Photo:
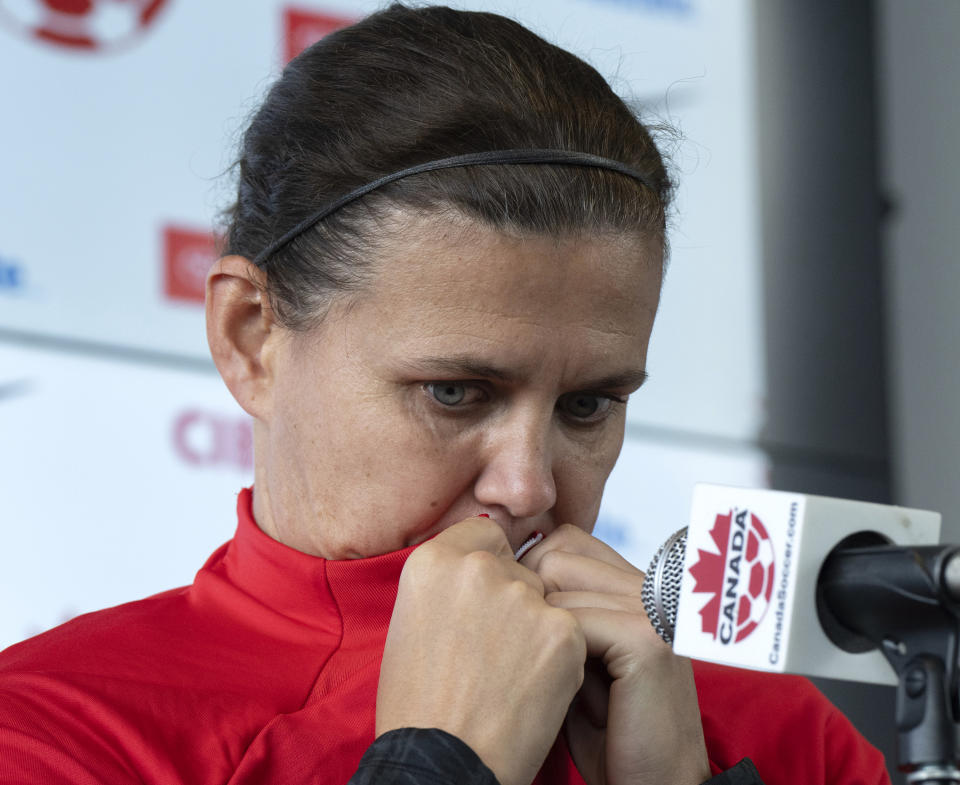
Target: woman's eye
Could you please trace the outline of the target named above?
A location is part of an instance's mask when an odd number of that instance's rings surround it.
[[[582,422],[595,422],[604,418],[610,411],[615,399],[607,395],[584,393],[573,393],[561,397],[558,404],[563,414],[572,419]]]
[[[473,385],[451,382],[434,382],[425,384],[424,387],[434,400],[445,406],[452,407],[467,403],[473,403],[481,397],[481,393]]]

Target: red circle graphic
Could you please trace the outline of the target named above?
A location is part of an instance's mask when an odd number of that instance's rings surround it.
[[[169,0],[0,0],[0,24],[32,40],[59,47],[82,52],[106,52],[127,46],[142,36],[155,20]]]

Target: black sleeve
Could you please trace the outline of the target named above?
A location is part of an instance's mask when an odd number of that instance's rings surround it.
[[[455,736],[438,729],[403,728],[388,732],[377,738],[364,754],[357,771],[347,785],[499,785],[494,775],[468,745]]]
[[[749,758],[743,758],[740,762],[731,768],[718,774],[702,785],[764,785],[757,770],[752,762]]]
[[[493,774],[471,748],[457,737],[438,729],[403,728],[383,734],[368,748],[348,785],[500,785]],[[752,761],[745,757],[738,764],[706,781],[703,785],[764,785]]]

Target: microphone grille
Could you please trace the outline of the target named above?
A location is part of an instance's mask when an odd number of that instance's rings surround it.
[[[679,600],[687,537],[687,528],[685,527],[672,535],[659,549],[651,562],[642,587],[642,601],[652,624],[659,636],[668,644],[672,644]]]

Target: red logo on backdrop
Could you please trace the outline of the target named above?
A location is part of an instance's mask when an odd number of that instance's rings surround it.
[[[253,469],[253,437],[252,424],[249,418],[233,417],[198,409],[190,409],[181,413],[174,422],[172,435],[175,452],[184,462],[197,467],[221,467],[247,471]]]
[[[205,299],[205,280],[210,267],[217,258],[217,236],[211,232],[198,231],[175,226],[168,226],[163,229],[164,291],[168,298],[188,302],[203,303]]]
[[[698,548],[699,560],[691,566],[690,573],[695,579],[694,592],[709,593],[713,595],[700,612],[703,631],[724,644],[740,642],[752,633],[763,618],[769,606],[774,582],[775,565],[773,545],[765,527],[757,516],[746,510],[731,510],[727,515],[718,514],[710,535],[719,552],[706,551]]]
[[[114,49],[132,43],[149,29],[168,0],[0,0],[0,23],[29,38],[53,45],[81,51],[98,52]]]
[[[288,62],[309,46],[332,32],[355,23],[359,18],[325,13],[291,6],[284,8],[284,62]]]

